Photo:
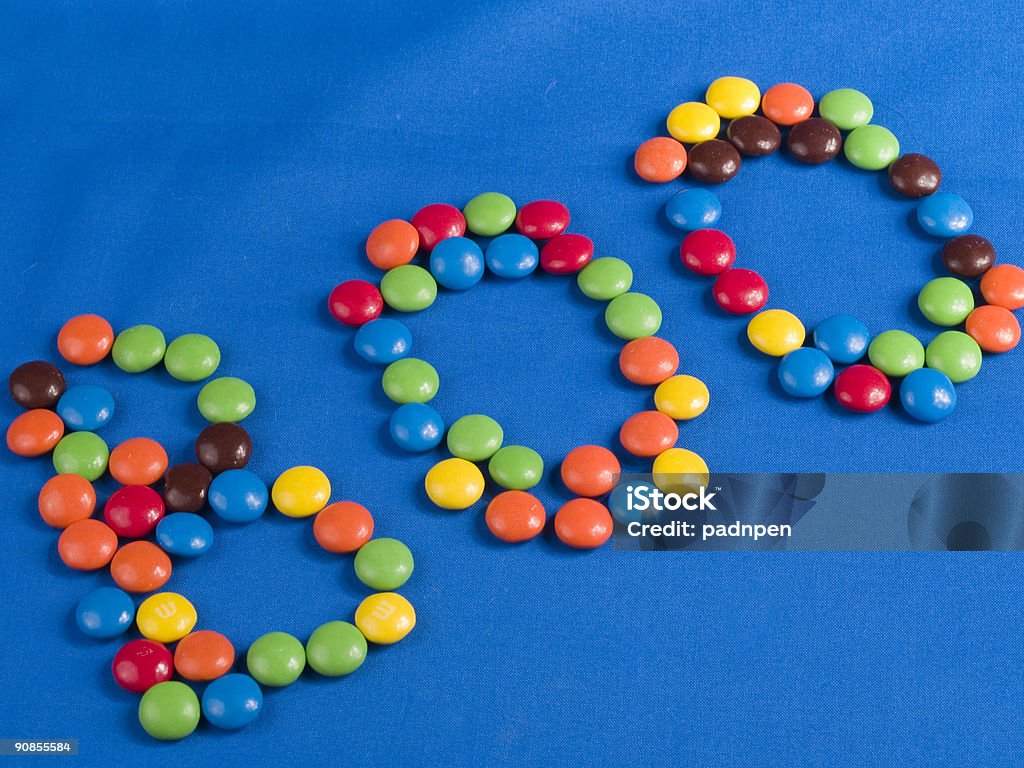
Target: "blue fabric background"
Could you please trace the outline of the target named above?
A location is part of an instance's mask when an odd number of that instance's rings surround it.
[[[1004,3],[779,2],[746,9],[735,3],[470,2],[258,3],[0,3],[0,319],[3,375],[27,358],[56,358],[55,331],[72,313],[99,311],[118,328],[149,321],[168,333],[209,332],[224,349],[221,373],[245,376],[258,391],[253,467],[268,481],[289,465],[312,462],[330,473],[338,497],[359,500],[374,510],[378,533],[406,539],[418,558],[405,592],[419,609],[419,625],[402,645],[373,651],[361,671],[339,682],[310,676],[268,696],[264,716],[243,734],[225,735],[208,728],[172,747],[148,740],[135,719],[136,699],[116,688],[107,669],[116,645],[87,642],[73,626],[72,607],[84,592],[110,577],[67,573],[33,507],[49,462],[0,458],[6,552],[0,559],[0,737],[80,738],[80,764],[383,765],[991,765],[1016,763],[1020,735],[1024,565],[1016,555],[704,555],[565,551],[550,535],[519,548],[496,547],[482,524],[482,508],[447,514],[430,507],[418,487],[434,457],[401,456],[384,437],[389,404],[324,305],[331,286],[348,277],[376,277],[362,253],[364,236],[381,220],[496,188],[518,200],[562,198],[601,254],[623,256],[666,313],[662,334],[680,346],[684,369],[709,383],[713,407],[680,438],[720,470],[1019,471],[1021,352],[986,360],[981,376],[960,388],[961,406],[947,422],[931,428],[911,423],[893,408],[866,419],[841,412],[827,401],[795,402],[779,395],[771,363],[738,342],[745,324],[710,312],[706,285],[677,266],[678,240],[660,210],[675,186],[647,186],[631,175],[631,151],[662,128],[667,111],[724,73],[805,84],[817,96],[839,85],[865,89],[906,150],[929,152],[945,170],[945,186],[974,203],[977,227],[1009,262],[1020,258],[1022,22]],[[509,440],[537,447],[552,468],[574,444],[612,441],[622,419],[651,401],[615,374],[617,343],[570,279],[539,276],[515,285],[490,280],[409,320],[417,352],[436,364],[443,382],[436,404],[448,418],[483,410],[502,420]],[[877,332],[894,326],[933,335],[914,307],[917,289],[936,272],[938,244],[911,225],[913,204],[893,198],[880,178],[840,163],[808,170],[777,156],[752,163],[719,193],[743,263],[768,277],[773,304],[796,311],[809,326],[837,310],[858,314]],[[284,629],[305,638],[323,620],[349,618],[365,592],[348,561],[318,551],[308,525],[273,514],[245,530],[222,529],[214,552],[177,570],[170,584],[196,602],[203,627],[221,629],[242,649],[265,630]],[[137,434],[155,437],[181,462],[202,424],[190,387],[157,372],[131,378],[107,365],[68,373],[73,382],[107,383],[117,392],[119,413],[103,435],[112,443]],[[541,490],[552,513],[566,496],[553,478]],[[18,410],[5,399],[0,414],[7,422]]]

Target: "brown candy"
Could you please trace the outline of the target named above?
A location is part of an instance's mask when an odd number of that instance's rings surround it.
[[[252,448],[251,438],[243,428],[233,423],[215,423],[205,428],[198,437],[195,446],[195,451],[199,462],[215,474],[231,469],[238,469],[246,466],[251,456]]]
[[[937,191],[941,183],[942,176],[941,171],[935,162],[926,156],[921,154],[910,153],[899,157],[889,168],[888,175],[890,183],[894,190],[907,197],[917,198],[929,195]]]
[[[689,153],[687,170],[691,176],[699,181],[710,184],[718,184],[732,179],[739,171],[741,164],[741,158],[737,150],[731,143],[717,139],[713,139],[696,144]]]
[[[832,123],[820,118],[810,118],[795,125],[791,128],[787,141],[787,147],[790,153],[800,162],[810,165],[822,164],[833,159],[839,154],[842,144],[842,137],[839,131]]]
[[[766,156],[775,152],[781,146],[781,134],[777,125],[766,118],[755,115],[749,115],[733,120],[727,128],[727,136],[729,140],[743,156],[752,157]]]
[[[205,506],[209,486],[212,480],[212,475],[208,469],[200,464],[187,463],[173,466],[168,468],[164,476],[164,486],[163,495],[166,507],[169,511],[182,512],[198,512]]]
[[[947,241],[942,250],[942,259],[947,269],[953,274],[959,277],[973,278],[983,274],[991,268],[995,262],[996,256],[994,247],[986,238],[972,234],[965,234],[953,238]]]
[[[16,403],[27,409],[53,409],[66,389],[66,382],[62,373],[56,366],[44,361],[33,361],[22,364],[11,373],[9,380],[9,389],[11,396]]]

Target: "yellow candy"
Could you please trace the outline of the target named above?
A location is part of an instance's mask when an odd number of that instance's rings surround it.
[[[716,138],[720,129],[720,118],[717,112],[706,104],[699,102],[686,102],[675,107],[668,116],[667,127],[670,135],[679,141],[686,143],[696,143]]]
[[[655,485],[665,493],[689,493],[709,483],[709,470],[706,463],[698,454],[683,448],[671,448],[658,455],[654,460],[652,472]]]
[[[428,471],[425,481],[426,492],[431,500],[439,507],[450,510],[460,510],[468,508],[479,500],[483,493],[485,481],[480,469],[472,462],[459,458],[449,458],[438,463]]]
[[[150,596],[139,605],[136,615],[136,621],[141,634],[149,639],[165,643],[174,642],[188,635],[197,622],[197,612],[193,605],[181,594],[170,592],[162,592]]]
[[[747,336],[755,348],[768,355],[780,357],[802,346],[805,339],[805,329],[800,320],[789,311],[774,309],[760,312],[748,323]]]
[[[310,466],[298,466],[287,470],[278,477],[272,488],[272,497],[275,507],[286,516],[298,518],[308,517],[320,511],[328,502],[331,492],[330,481],[321,470]]]
[[[355,625],[369,641],[378,644],[393,644],[403,639],[414,628],[416,621],[415,609],[407,599],[396,593],[387,592],[374,594],[365,598],[355,612]]]
[[[758,108],[761,96],[758,86],[748,79],[737,77],[728,76],[719,78],[712,83],[707,90],[705,98],[708,105],[716,111],[722,118],[731,119],[754,114]]]
[[[709,400],[709,392],[707,386],[697,378],[687,375],[676,375],[662,382],[655,391],[654,398],[657,410],[676,420],[686,420],[695,418],[704,412],[708,406]]]

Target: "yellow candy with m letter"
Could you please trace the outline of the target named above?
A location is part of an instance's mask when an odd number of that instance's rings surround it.
[[[141,634],[148,639],[165,643],[175,642],[189,634],[197,622],[197,613],[195,607],[181,594],[170,592],[162,592],[150,596],[139,605],[136,615],[136,621]]]
[[[312,466],[298,466],[289,469],[282,473],[275,482],[272,489],[272,497],[275,507],[286,516],[300,518],[308,517],[322,510],[330,499],[331,489],[330,481],[322,471]]]
[[[390,592],[373,594],[364,599],[356,610],[355,619],[356,626],[369,641],[378,644],[393,644],[403,639],[414,628],[416,621],[415,612],[410,602],[399,594]]]

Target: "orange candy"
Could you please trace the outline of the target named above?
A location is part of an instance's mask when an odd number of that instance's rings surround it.
[[[783,83],[771,87],[763,95],[761,105],[764,115],[773,122],[782,126],[790,126],[808,119],[812,116],[814,108],[814,100],[809,91],[799,85],[791,83]]]
[[[657,137],[648,140],[641,144],[636,151],[634,159],[634,167],[638,175],[643,179],[650,182],[661,183],[671,181],[680,176],[686,168],[687,160],[686,150],[680,142],[672,138],[666,137]]]
[[[114,339],[114,332],[109,322],[100,316],[92,314],[84,314],[73,317],[66,322],[59,332],[57,342],[59,352],[69,362],[79,365],[93,365],[104,359],[110,352]]]
[[[93,514],[96,503],[96,495],[91,483],[83,477],[75,474],[61,474],[53,477],[44,484],[38,496],[38,507],[40,515],[45,523],[53,527],[63,529],[78,521],[88,518]]]
[[[509,490],[501,493],[494,497],[488,506],[485,515],[485,521],[492,534],[502,541],[513,543],[522,542],[533,538],[543,530],[546,520],[546,512],[540,501],[529,493],[518,490]]]
[[[210,681],[222,676],[231,670],[235,659],[235,650],[232,644],[223,634],[210,630],[200,630],[187,635],[179,641],[174,653],[174,668],[180,676],[190,681]]]
[[[566,457],[561,466],[561,475],[563,482],[569,490],[581,496],[595,497],[610,492],[617,482],[620,471],[619,461],[611,451],[600,446],[588,445],[573,449]]]
[[[122,442],[110,453],[108,467],[110,474],[123,485],[151,485],[162,477],[168,465],[168,458],[165,450],[160,444],[150,438],[134,438]]]
[[[371,233],[366,244],[366,253],[372,264],[380,269],[387,270],[409,263],[416,254],[420,243],[418,230],[410,223],[399,219],[392,219],[379,224]]]
[[[620,352],[619,361],[620,370],[627,379],[636,384],[648,386],[656,385],[674,375],[679,365],[679,356],[674,346],[665,340],[651,336],[633,340],[626,344]]]
[[[1008,351],[1017,346],[1021,337],[1021,327],[1014,314],[1004,307],[989,305],[982,305],[973,310],[966,320],[966,331],[985,352],[999,353]]]
[[[164,585],[170,577],[172,569],[170,558],[161,548],[149,541],[133,541],[123,546],[114,554],[110,564],[111,575],[116,583],[127,592],[138,593],[152,592]]]
[[[1003,307],[1010,310],[1016,310],[1024,307],[1024,269],[1010,264],[1002,264],[991,267],[982,277],[980,285],[982,294],[988,304]]]
[[[632,416],[623,424],[619,435],[622,446],[631,454],[641,457],[655,457],[675,445],[679,435],[678,425],[672,418],[658,411],[643,411]]]
[[[562,506],[556,514],[554,524],[556,534],[563,543],[577,549],[591,549],[601,546],[610,538],[613,530],[613,520],[607,508],[593,499],[573,499]]]
[[[7,447],[17,455],[27,457],[39,456],[52,450],[64,434],[64,423],[57,414],[47,409],[34,409],[22,413],[13,420],[7,431]]]
[[[374,528],[374,523],[371,513],[363,506],[354,502],[342,501],[329,504],[317,514],[313,524],[313,531],[315,539],[322,548],[333,553],[347,553],[356,551],[371,539]]]
[[[63,531],[58,540],[58,553],[64,563],[69,567],[76,570],[96,570],[105,566],[110,562],[117,548],[118,540],[113,530],[100,520],[90,518],[73,522]]]

